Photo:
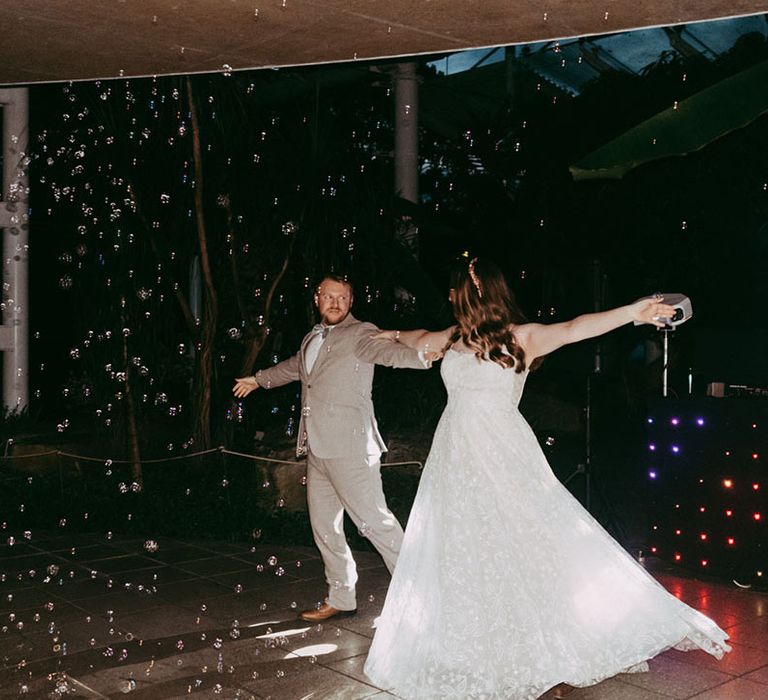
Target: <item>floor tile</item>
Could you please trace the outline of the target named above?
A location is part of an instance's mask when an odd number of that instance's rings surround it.
[[[578,688],[566,696],[569,700],[669,700],[670,696],[663,693],[625,683],[617,679],[609,679],[588,688]],[[541,700],[554,700],[554,692],[550,691],[541,697]]]
[[[768,664],[756,670],[743,676],[744,679],[768,685]],[[768,697],[768,689],[766,689],[766,697]]]
[[[258,680],[243,683],[243,687],[256,693],[261,697],[271,696],[276,699],[285,700],[302,700],[311,691],[312,697],[325,698],[334,698],[334,700],[359,700],[379,694],[380,690],[374,686],[359,681],[329,669],[313,665],[307,660],[301,659],[293,665],[287,664],[280,669],[284,675],[271,677],[263,677]]]
[[[765,700],[768,696],[765,685],[741,678],[735,679],[697,695],[691,696],[697,700]]]
[[[179,543],[175,543],[165,547],[161,547],[155,552],[147,553],[147,557],[159,563],[168,564],[174,564],[191,561],[198,559],[210,558],[212,552],[206,548]]]
[[[627,674],[620,674],[617,679],[625,683],[680,699],[686,698],[731,680],[732,676],[728,674],[679,661],[665,653],[650,661],[650,671],[645,673]]]
[[[251,564],[240,559],[223,556],[217,556],[204,559],[199,559],[187,562],[183,562],[176,565],[180,569],[201,576],[211,576],[241,571],[254,569],[255,565]]]
[[[730,642],[752,647],[764,649],[768,652],[768,618],[762,617],[750,620],[742,621],[725,629],[730,638]]]
[[[768,663],[768,652],[763,649],[745,646],[732,642],[732,652],[724,654],[723,658],[719,660],[711,655],[701,651],[694,651],[682,652],[675,650],[667,651],[666,655],[670,658],[704,668],[708,668],[735,676],[739,676],[751,671],[755,670]]]

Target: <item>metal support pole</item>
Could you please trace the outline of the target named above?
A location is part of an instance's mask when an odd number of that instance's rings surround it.
[[[588,374],[587,378],[586,397],[585,420],[585,461],[584,465],[585,485],[585,508],[591,512],[591,473],[592,451],[592,376]]]
[[[0,329],[0,350],[4,351],[3,358],[3,404],[9,410],[23,410],[28,404],[28,348],[29,326],[28,291],[28,233],[29,229],[28,184],[28,92],[26,88],[0,89],[0,104],[3,110],[3,176],[2,199],[0,203],[0,226],[3,230],[3,270],[2,325]]]
[[[662,329],[663,337],[663,359],[662,382],[662,396],[666,398],[668,395],[668,360],[669,336],[670,330],[666,329]]]

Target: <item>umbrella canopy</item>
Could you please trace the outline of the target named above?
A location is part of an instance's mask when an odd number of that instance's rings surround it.
[[[662,158],[694,152],[728,133],[745,126],[768,111],[768,60],[741,72],[691,96],[634,127],[591,153],[569,168],[575,180],[621,178],[630,170],[642,164]]]

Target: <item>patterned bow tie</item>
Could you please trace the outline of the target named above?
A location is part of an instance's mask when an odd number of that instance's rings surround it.
[[[312,330],[313,333],[318,334],[324,339],[326,338],[332,327],[333,326],[325,326],[321,324],[316,324]]]

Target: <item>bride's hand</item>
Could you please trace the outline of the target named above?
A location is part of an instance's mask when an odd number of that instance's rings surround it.
[[[633,320],[642,323],[648,323],[656,326],[662,328],[667,324],[661,319],[671,319],[676,312],[676,308],[670,305],[663,303],[663,297],[653,297],[639,300],[633,304],[632,314]]]

